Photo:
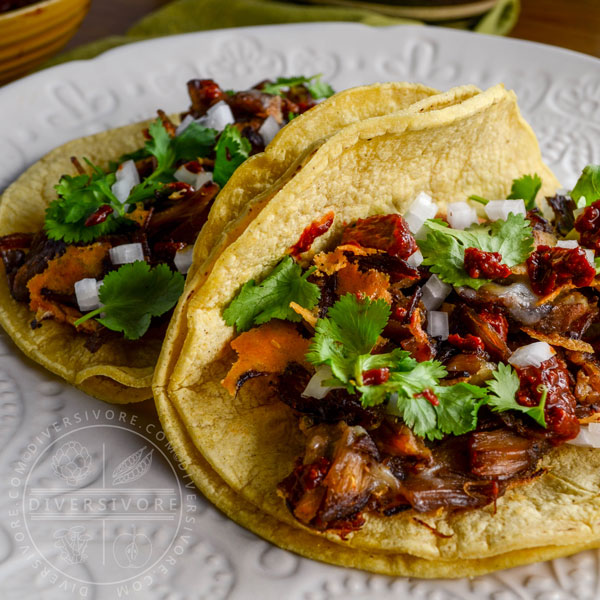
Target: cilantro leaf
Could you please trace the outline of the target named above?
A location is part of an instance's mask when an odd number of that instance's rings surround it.
[[[195,122],[190,123],[181,134],[175,137],[170,136],[159,117],[149,125],[148,131],[151,139],[145,142],[145,150],[157,159],[157,167],[147,180],[164,179],[170,180],[174,171],[175,163],[180,160],[187,161],[202,157],[208,156],[214,147],[217,131],[203,126]]]
[[[150,177],[155,178],[160,174],[168,172],[172,167],[176,159],[175,151],[171,143],[171,138],[160,118],[158,118],[149,125],[148,132],[151,138],[145,144],[145,148],[150,154],[156,158],[157,163],[157,167]]]
[[[85,160],[93,169],[92,175],[62,176],[55,188],[60,198],[51,202],[46,210],[44,228],[49,238],[56,240],[63,240],[68,243],[89,242],[100,236],[114,232],[124,223],[122,205],[112,193],[111,188],[116,179],[114,173],[105,173],[86,159]],[[110,205],[113,209],[104,222],[96,225],[86,227],[85,223],[88,217],[98,210],[102,205]]]
[[[268,83],[263,86],[261,91],[267,94],[276,95],[283,95],[283,92],[291,87],[309,83],[314,78],[319,76],[308,77],[300,76],[294,76],[288,78],[282,77],[278,77],[274,83]]]
[[[383,300],[372,301],[368,298],[360,302],[353,294],[348,293],[341,298],[329,309],[327,317],[318,320],[315,329],[315,336],[307,354],[307,360],[315,365],[326,364],[330,366],[335,377],[344,384],[354,382],[362,385],[362,371],[375,367],[373,361],[369,364],[363,358],[367,359],[389,319],[390,313],[390,306]]]
[[[523,215],[510,213],[506,221],[500,220],[487,224],[472,226],[464,230],[453,229],[435,220],[426,220],[425,225],[429,232],[426,239],[418,242],[419,247],[424,257],[423,264],[430,267],[430,271],[437,274],[443,281],[455,286],[467,285],[476,289],[489,282],[489,279],[470,277],[464,268],[464,252],[466,248],[471,247],[490,252],[497,252],[501,254],[503,263],[510,267],[525,261],[533,249],[533,239],[531,227]]]
[[[508,365],[499,362],[497,371],[493,372],[493,378],[486,383],[489,391],[487,404],[489,404],[494,412],[501,412],[509,410],[515,410],[526,414],[532,418],[542,427],[546,427],[544,411],[547,391],[543,393],[542,398],[538,406],[532,407],[523,406],[516,401],[516,394],[520,386],[520,381],[516,372]]]
[[[536,207],[535,200],[537,194],[541,188],[542,182],[541,178],[536,174],[532,175],[525,175],[518,179],[513,180],[510,194],[509,194],[508,199],[523,199],[527,210],[530,210]]]
[[[249,156],[251,149],[251,145],[248,139],[242,136],[237,128],[229,123],[225,128],[218,140],[215,150],[216,154],[215,163],[213,174],[213,180],[222,188],[227,182],[234,172]]]
[[[188,161],[207,156],[211,153],[215,145],[217,133],[216,129],[207,128],[196,122],[191,122],[179,135],[172,139],[173,150],[175,154],[176,160]]]
[[[582,197],[585,197],[586,203],[588,206],[600,198],[600,165],[594,165],[590,164],[585,167],[575,186],[570,194],[571,198],[576,202]]]
[[[439,430],[445,434],[460,435],[473,430],[477,426],[478,410],[487,401],[487,393],[485,388],[463,382],[450,386],[439,386],[434,389],[440,404],[434,407],[437,417]]]
[[[437,427],[437,416],[433,405],[425,398],[421,396],[413,397],[409,397],[398,395],[395,409],[392,413],[401,416],[406,425],[413,430],[416,435],[433,439],[439,439],[444,436]]]
[[[281,95],[291,87],[304,84],[313,98],[314,99],[327,98],[333,95],[334,91],[330,85],[321,81],[322,74],[319,74],[308,77],[302,76],[288,77],[290,78],[278,77],[274,83],[269,83],[263,86],[262,91],[268,94],[277,95]]]
[[[310,270],[303,274],[301,268],[290,256],[286,256],[264,280],[258,286],[252,279],[243,285],[240,292],[224,311],[223,316],[226,323],[231,326],[235,325],[237,332],[246,331],[254,325],[261,324],[275,318],[299,322],[302,318],[289,307],[290,303],[295,302],[307,309],[312,309],[318,302],[320,295],[319,287],[307,280],[312,271]]]
[[[133,263],[122,265],[118,270],[108,273],[99,292],[99,298],[103,306],[86,314],[74,324],[77,325],[99,314],[105,314],[97,320],[108,329],[123,332],[126,339],[135,340],[144,335],[149,328],[152,316],[160,316],[172,308],[183,291],[184,277],[178,272],[172,272],[166,264],[160,264],[152,268],[145,261],[137,261]]]
[[[312,83],[308,83],[307,87],[313,99],[329,98],[335,93],[333,89],[330,84],[321,81],[321,75],[317,75]]]

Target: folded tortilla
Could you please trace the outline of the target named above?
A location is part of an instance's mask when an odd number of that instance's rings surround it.
[[[278,483],[292,471],[296,458],[303,453],[304,440],[292,410],[274,397],[266,381],[259,378],[248,381],[234,398],[220,385],[236,356],[229,346],[235,332],[223,322],[222,312],[246,281],[261,279],[275,266],[311,222],[332,210],[336,218],[330,231],[316,241],[311,252],[319,252],[337,239],[344,224],[375,214],[402,213],[420,190],[430,194],[444,211],[448,204],[474,194],[490,198],[506,198],[513,179],[528,173],[538,173],[544,181],[538,197],[553,194],[560,184],[543,162],[535,135],[519,114],[515,95],[498,85],[490,90],[430,111],[407,110],[354,123],[308,150],[285,181],[279,181],[258,214],[220,254],[205,279],[196,276],[178,306],[154,381],[155,398],[172,444],[181,451],[188,464],[192,452],[195,476],[203,490],[228,513],[243,505],[244,516],[237,519],[280,545],[325,561],[368,568],[392,574],[423,576],[455,576],[473,574],[569,553],[600,544],[600,451],[564,445],[544,460],[549,472],[534,482],[511,490],[493,506],[471,511],[420,515],[417,522],[411,510],[391,517],[367,514],[365,526],[344,541],[334,534],[311,531],[296,522],[275,491]]]
[[[132,341],[122,339],[110,340],[93,354],[84,347],[86,337],[68,325],[45,319],[41,328],[32,330],[30,326],[33,316],[26,305],[15,301],[10,294],[6,278],[2,272],[0,276],[0,324],[28,357],[93,396],[112,403],[126,403],[144,400],[152,397],[151,380],[164,337],[158,332],[149,332],[142,340]],[[194,252],[201,256],[212,250],[224,226],[240,212],[254,195],[259,193],[274,182],[307,146],[349,124],[368,117],[397,111],[438,92],[425,86],[408,83],[390,83],[352,88],[330,98],[294,120],[277,135],[265,153],[253,156],[238,169],[219,195]],[[46,205],[56,198],[55,186],[63,174],[76,174],[70,157],[86,157],[103,168],[123,154],[141,148],[144,143],[143,131],[150,122],[144,122],[115,129],[69,142],[51,152],[32,166],[5,191],[0,201],[0,236],[17,232],[36,232],[43,228]],[[193,280],[193,270],[188,275],[188,281]]]

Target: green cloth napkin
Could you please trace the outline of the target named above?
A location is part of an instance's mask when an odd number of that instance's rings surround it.
[[[46,67],[71,60],[91,58],[111,48],[140,40],[181,33],[245,26],[305,22],[345,21],[377,26],[408,24],[424,24],[420,21],[387,16],[373,8],[364,8],[364,3],[359,2],[360,7],[354,6],[353,0],[344,0],[345,6],[308,5],[282,0],[176,0],[140,20],[123,36],[113,36],[82,46],[58,56],[44,65]],[[448,22],[445,26],[463,28],[485,33],[503,35],[508,33],[516,23],[520,7],[519,0],[499,0],[493,9],[481,17],[471,20]]]

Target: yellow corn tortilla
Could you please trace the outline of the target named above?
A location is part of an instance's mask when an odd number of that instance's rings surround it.
[[[192,480],[204,496],[235,522],[276,545],[305,557],[341,566],[359,568],[387,575],[427,578],[452,578],[473,577],[494,571],[570,555],[597,546],[597,543],[528,548],[524,550],[513,551],[482,559],[462,559],[451,561],[425,559],[409,555],[347,548],[278,520],[247,501],[224,482],[195,447],[175,409],[164,394],[156,398],[157,410],[164,430],[175,453]]]
[[[385,572],[426,576],[437,571],[433,563],[463,564],[484,560],[483,571],[573,551],[578,548],[600,545],[600,452],[565,445],[546,458],[547,474],[533,483],[513,489],[493,507],[454,513],[417,515],[446,538],[415,521],[411,510],[388,518],[369,514],[364,527],[344,541],[334,534],[320,534],[305,528],[295,521],[276,493],[276,484],[291,472],[296,458],[303,453],[304,441],[292,411],[274,397],[270,387],[260,378],[249,381],[234,398],[220,385],[235,357],[228,344],[235,335],[220,316],[245,281],[264,278],[312,221],[333,209],[336,218],[330,231],[316,241],[312,252],[318,252],[337,239],[344,223],[378,213],[403,212],[420,190],[431,194],[443,212],[449,203],[476,194],[490,198],[506,198],[513,179],[527,173],[539,173],[543,182],[540,197],[554,193],[560,184],[542,161],[536,137],[520,115],[514,94],[498,86],[457,103],[431,112],[403,112],[370,119],[348,126],[308,152],[298,172],[281,184],[256,217],[218,257],[205,281],[196,277],[178,306],[154,381],[155,396],[159,407],[172,402],[188,438],[208,465],[236,497],[257,508],[259,517],[288,525],[295,534],[308,533],[316,548],[326,541],[348,551],[341,563],[357,565],[363,556],[381,553],[398,559]],[[337,563],[330,553],[307,550],[302,545],[300,552]],[[272,539],[287,546],[289,539],[274,533]],[[397,558],[408,555],[415,561],[412,567]],[[217,505],[229,502],[216,495]],[[362,566],[373,568],[365,558]]]
[[[93,354],[84,348],[85,337],[76,333],[72,326],[45,319],[41,328],[32,330],[30,325],[33,315],[24,304],[16,302],[10,294],[6,278],[3,272],[0,276],[0,323],[22,351],[33,360],[93,396],[112,403],[128,403],[150,398],[152,376],[163,340],[162,336],[148,335],[141,341],[111,340]],[[417,101],[435,94],[436,90],[417,84],[393,83],[384,85],[376,84],[347,90],[321,103],[282,129],[266,153],[251,157],[234,175],[218,196],[215,207],[216,212],[203,229],[202,249],[211,247],[227,220],[233,218],[256,191],[263,190],[307,145],[358,119],[399,110]],[[54,188],[63,174],[77,174],[69,157],[86,157],[103,168],[123,154],[140,148],[144,145],[143,129],[149,125],[149,121],[115,129],[69,142],[51,152],[31,167],[5,191],[0,202],[0,235],[18,232],[36,232],[43,227],[45,207],[57,196]]]

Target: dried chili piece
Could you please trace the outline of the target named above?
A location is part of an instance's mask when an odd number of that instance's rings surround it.
[[[511,271],[509,267],[502,263],[502,257],[500,253],[484,251],[473,247],[465,248],[464,259],[464,263],[465,269],[470,277],[475,278],[496,279],[505,278],[511,275]]]
[[[572,248],[566,248],[543,246],[538,246],[537,250],[533,252],[527,260],[527,269],[533,290],[537,295],[546,296],[565,284],[571,284],[578,288],[590,285],[595,276],[595,269],[588,260],[584,250],[580,247]]]
[[[334,211],[330,211],[320,218],[314,221],[304,229],[297,242],[290,248],[290,253],[293,257],[297,257],[310,249],[315,239],[320,236],[325,234],[330,228],[334,220]]]
[[[378,385],[386,382],[389,378],[389,369],[386,367],[382,368],[376,368],[365,371],[362,373],[363,383],[365,385]]]
[[[378,215],[359,220],[345,229],[342,236],[342,244],[355,244],[367,248],[383,250],[392,256],[403,259],[407,258],[417,250],[417,244],[406,222],[400,215],[394,214]]]
[[[448,342],[453,346],[465,352],[475,352],[484,350],[484,343],[480,337],[471,334],[467,334],[464,336],[457,334],[450,334],[448,337]]]
[[[600,250],[600,200],[598,200],[586,208],[582,214],[575,220],[574,227],[580,234],[580,243],[584,246],[596,250]]]
[[[576,437],[580,429],[575,410],[576,406],[576,400],[571,390],[570,375],[564,361],[557,356],[553,356],[538,367],[530,366],[516,370],[520,380],[520,388],[516,395],[516,401],[523,406],[539,406],[543,392],[547,393],[545,407],[545,417],[548,433],[554,442],[563,442]]]

